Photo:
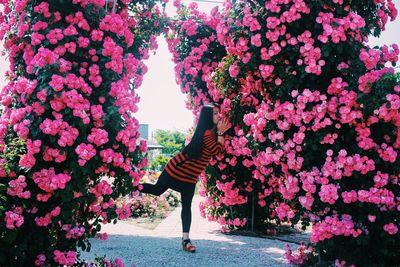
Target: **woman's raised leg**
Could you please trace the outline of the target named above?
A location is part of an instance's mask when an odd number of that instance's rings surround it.
[[[169,188],[165,181],[166,180],[164,176],[167,173],[163,172],[162,172],[157,181],[156,184],[145,183],[141,184],[143,187],[144,188],[140,191],[143,193],[148,193],[154,195],[159,196],[163,193]]]

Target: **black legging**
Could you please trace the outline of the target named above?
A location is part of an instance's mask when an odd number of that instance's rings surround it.
[[[189,232],[191,223],[191,204],[193,197],[195,189],[196,184],[187,183],[173,178],[165,171],[163,171],[157,180],[156,184],[143,183],[143,189],[140,191],[144,193],[149,193],[154,195],[159,196],[163,193],[169,188],[170,188],[181,193],[181,199],[182,207],[181,216],[183,232]]]

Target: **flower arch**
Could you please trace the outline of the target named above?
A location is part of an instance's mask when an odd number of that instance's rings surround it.
[[[400,131],[397,124],[400,78],[394,69],[399,57],[398,44],[371,47],[367,44],[369,35],[379,36],[388,21],[396,18],[397,10],[392,0],[354,2],[343,0],[319,1],[273,1],[226,1],[221,11],[215,9],[208,15],[198,12],[194,4],[188,8],[178,6],[180,15],[171,45],[182,90],[190,93],[194,110],[207,102],[219,102],[222,112],[233,124],[227,141],[225,157],[215,159],[202,178],[204,200],[201,207],[204,216],[219,223],[228,230],[250,226],[264,233],[274,233],[276,224],[312,226],[310,242],[315,252],[307,251],[303,245],[297,255],[287,250],[287,257],[292,263],[312,265],[317,260],[315,256],[319,252],[321,260],[342,266],[353,264],[362,266],[374,263],[388,266],[399,261],[400,248],[389,244],[399,243],[399,171],[397,167]]]
[[[15,1],[1,1],[3,8],[0,18],[0,36],[9,55],[10,69],[7,73],[9,82],[1,92],[1,103],[3,107],[0,122],[1,165],[0,170],[0,218],[0,234],[1,238],[0,265],[30,265],[34,263],[38,266],[73,265],[77,259],[77,246],[84,250],[91,248],[87,238],[96,236],[102,224],[129,217],[130,206],[117,207],[116,198],[136,191],[145,163],[146,143],[137,144],[139,124],[134,115],[137,110],[138,98],[134,90],[141,84],[146,68],[143,62],[155,44],[155,37],[165,30],[167,20],[158,1],[119,1],[85,0],[36,1],[19,0]]]
[[[4,38],[10,61],[9,82],[0,95],[3,109],[0,121],[1,166],[0,171],[0,224],[1,248],[13,248],[0,251],[0,261],[18,264],[34,261],[37,266],[60,264],[71,265],[76,261],[76,246],[90,250],[88,238],[97,235],[101,223],[129,216],[129,207],[116,207],[115,197],[135,191],[142,173],[146,144],[136,145],[138,123],[134,116],[137,100],[135,89],[140,85],[146,69],[142,61],[154,44],[155,37],[171,27],[173,32],[168,39],[182,91],[191,95],[190,105],[196,114],[204,103],[212,102],[220,104],[222,112],[233,124],[226,146],[226,157],[215,159],[202,177],[204,201],[200,207],[204,216],[217,221],[227,229],[245,227],[253,210],[254,227],[263,228],[267,222],[313,225],[311,243],[327,261],[338,259],[362,265],[384,258],[386,264],[399,262],[399,171],[397,166],[400,135],[398,129],[400,78],[386,63],[397,63],[399,50],[397,45],[371,48],[366,43],[369,34],[379,35],[389,19],[396,19],[397,11],[391,0],[371,0],[364,3],[348,0],[312,1],[227,1],[221,11],[215,10],[209,15],[196,11],[195,5],[184,8],[177,0],[178,17],[173,24],[159,8],[166,1],[116,1],[94,0],[59,0],[56,5],[53,1],[2,0],[0,38]],[[293,256],[289,250],[286,257],[297,263],[310,263],[313,259],[303,255]],[[112,183],[105,176],[115,177]]]

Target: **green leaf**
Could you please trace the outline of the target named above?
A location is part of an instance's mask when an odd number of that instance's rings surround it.
[[[17,236],[17,231],[15,230],[10,230],[12,231],[7,231],[4,235],[3,241],[7,244],[11,245],[14,244]]]

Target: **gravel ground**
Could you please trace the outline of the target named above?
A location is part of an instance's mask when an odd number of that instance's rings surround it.
[[[218,267],[251,266],[292,266],[282,257],[285,250],[285,242],[275,240],[253,237],[221,234],[219,227],[215,222],[209,222],[200,216],[198,209],[199,197],[194,198],[192,210],[192,226],[190,236],[197,249],[196,253],[189,253],[182,250],[181,243],[180,207],[175,210],[154,230],[145,229],[125,222],[119,222],[115,225],[106,225],[102,229],[110,235],[107,241],[91,239],[92,249],[90,253],[81,253],[83,259],[93,260],[95,256],[107,255],[107,259],[121,258],[126,267],[176,266]],[[290,246],[294,249],[297,246]]]

